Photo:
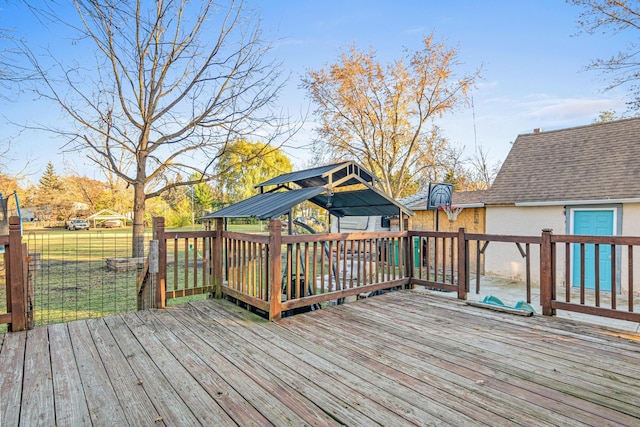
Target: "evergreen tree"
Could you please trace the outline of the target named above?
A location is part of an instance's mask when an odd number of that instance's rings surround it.
[[[48,161],[45,171],[42,176],[39,182],[39,190],[44,191],[58,191],[62,189],[62,184],[59,176],[56,174],[55,169],[52,163]]]

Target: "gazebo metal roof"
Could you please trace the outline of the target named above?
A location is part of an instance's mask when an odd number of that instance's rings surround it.
[[[373,215],[392,216],[404,213],[413,216],[413,212],[398,202],[373,187],[375,176],[354,162],[349,161],[281,175],[258,185],[262,193],[224,208],[202,217],[202,219],[252,217],[262,220],[276,218],[290,212],[293,207],[307,200],[328,211],[331,215],[339,217],[350,216],[369,216]],[[342,187],[360,185],[361,189],[340,189]],[[264,192],[265,187],[277,186],[269,192]],[[291,189],[288,184],[294,184],[302,189]]]
[[[218,218],[235,218],[254,217],[263,220],[272,218],[276,218],[282,215],[287,214],[292,207],[309,199],[325,191],[324,187],[314,187],[305,189],[259,194],[221,209],[215,212],[202,217],[203,219]]]
[[[364,183],[373,184],[375,176],[354,162],[349,161],[283,174],[257,185],[262,188],[274,185],[280,185],[288,183],[294,183],[301,187],[313,187],[322,186],[339,187]]]

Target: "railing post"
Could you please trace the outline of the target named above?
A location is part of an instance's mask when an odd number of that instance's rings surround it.
[[[552,248],[551,237],[553,230],[548,228],[542,230],[542,233],[540,247],[540,300],[543,315],[551,316],[555,315],[555,311],[551,305],[552,300],[553,274],[552,267],[553,269]]]
[[[468,282],[468,267],[469,263],[468,258],[468,245],[466,239],[466,229],[461,227],[458,232],[457,242],[458,262],[458,299],[467,300]]]
[[[281,288],[282,272],[281,258],[282,232],[282,224],[280,220],[272,219],[269,223],[269,271],[270,275],[269,280],[270,287],[269,294],[269,320],[277,320],[281,318],[281,296],[282,292]]]
[[[414,274],[415,263],[414,259],[414,255],[413,238],[408,230],[405,232],[407,237],[403,240],[405,241],[404,245],[405,249],[405,271],[404,276],[409,279],[409,284],[404,288],[413,288],[412,281]]]
[[[153,220],[153,239],[158,241],[158,273],[155,273],[156,277],[154,281],[156,285],[155,300],[155,308],[164,308],[166,304],[166,274],[167,266],[166,257],[167,251],[166,246],[164,217],[155,217]],[[178,260],[173,261],[177,264]]]
[[[9,331],[19,331],[27,329],[25,311],[27,305],[24,278],[25,280],[23,265],[27,260],[23,255],[23,249],[21,233],[20,220],[16,215],[9,218],[9,255],[7,259],[9,263],[7,267],[9,289],[10,295],[10,307],[7,307],[7,312],[11,311],[12,321],[9,327]]]
[[[224,218],[215,218],[215,236],[212,247],[213,281],[215,287],[214,294],[214,298],[220,299],[222,296],[223,268],[223,259],[224,255],[223,250],[223,240],[222,233],[224,226]]]

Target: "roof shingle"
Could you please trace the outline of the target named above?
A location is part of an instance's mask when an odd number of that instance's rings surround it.
[[[603,200],[640,198],[640,118],[634,118],[560,130],[519,135],[514,143],[495,180],[485,200],[486,204],[565,201]]]

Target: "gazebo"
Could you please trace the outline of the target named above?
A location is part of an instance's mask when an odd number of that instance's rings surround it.
[[[303,202],[308,201],[325,210],[333,217],[381,215],[379,216],[412,216],[413,212],[397,201],[375,188],[374,184],[377,179],[373,174],[353,161],[346,161],[340,163],[332,164],[281,175],[257,185],[260,193],[252,197],[234,204],[202,217],[202,219],[227,218],[242,218],[251,217],[263,220],[279,218],[284,215],[288,215],[289,230],[291,230],[292,217],[291,212],[293,207]]]
[[[117,220],[122,221],[124,224],[129,218],[124,215],[118,213],[114,211],[108,209],[104,209],[96,213],[87,217],[87,220],[92,226],[94,229],[98,224],[102,224],[107,221],[113,221]]]

